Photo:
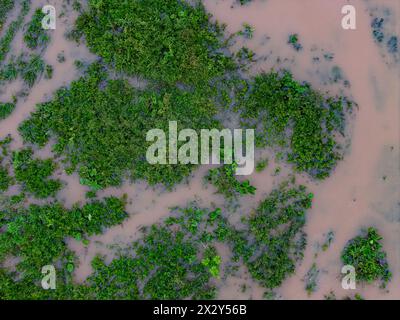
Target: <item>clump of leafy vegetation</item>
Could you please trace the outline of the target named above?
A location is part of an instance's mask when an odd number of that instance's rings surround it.
[[[212,24],[209,20],[209,16],[201,4],[197,3],[193,7],[184,1],[168,0],[139,0],[121,2],[112,0],[94,0],[89,2],[89,9],[78,18],[76,25],[76,31],[84,34],[88,45],[91,50],[117,69],[133,75],[140,75],[150,79],[163,81],[172,84],[176,83],[195,84],[204,83],[223,74],[226,69],[233,66],[232,61],[221,52],[222,47],[219,39],[222,30],[218,24]]]
[[[25,149],[13,152],[12,158],[15,176],[17,182],[21,183],[24,190],[31,193],[38,198],[46,198],[50,196],[54,196],[60,189],[62,185],[59,180],[51,179],[48,178],[54,171],[56,167],[55,163],[50,159],[43,160],[39,159],[33,159],[33,151],[30,149]]]
[[[313,263],[311,267],[307,272],[304,278],[304,280],[306,284],[305,288],[308,294],[310,295],[315,292],[317,288],[317,284],[319,275],[320,272],[315,263]]]
[[[208,182],[215,186],[217,193],[223,194],[227,198],[237,197],[239,195],[245,195],[249,194],[254,195],[256,190],[256,188],[250,184],[249,180],[240,181],[236,178],[235,174],[237,166],[236,161],[231,164],[227,164],[217,168],[209,170],[208,174],[205,178]]]
[[[16,58],[12,57],[10,62],[3,67],[0,71],[0,80],[9,81],[15,80],[20,76],[26,84],[31,88],[37,80],[43,73],[45,69],[45,64],[43,60],[40,56],[35,54],[29,55],[25,54],[21,54]]]
[[[286,182],[278,188],[272,191],[269,195],[252,214],[249,218],[243,218],[244,227],[240,229],[232,228],[224,218],[218,218],[218,226],[215,230],[215,236],[218,241],[226,242],[233,250],[233,262],[242,260],[247,267],[251,276],[263,286],[268,289],[279,287],[286,278],[294,273],[296,265],[303,257],[303,253],[306,245],[306,236],[303,230],[306,217],[306,212],[311,206],[313,194],[307,192],[305,186],[290,186]]]
[[[39,7],[33,15],[31,20],[27,26],[27,29],[24,35],[24,41],[26,44],[29,49],[45,48],[51,39],[47,30],[43,29],[42,25],[42,21],[45,15]]]
[[[0,120],[7,118],[13,111],[15,108],[15,103],[9,103],[11,102],[5,103],[0,102]]]
[[[238,32],[240,33],[239,34],[244,36],[245,38],[250,39],[252,38],[254,33],[254,29],[250,24],[246,23],[244,24],[243,25],[243,30]]]
[[[14,0],[3,0],[0,5],[0,33],[1,31],[4,23],[6,19],[7,15],[8,12],[13,9],[14,5]]]
[[[256,172],[261,172],[267,167],[269,162],[268,158],[260,160],[256,163],[256,167],[255,168]]]
[[[337,133],[344,135],[345,112],[351,109],[352,103],[342,97],[325,97],[320,93],[311,88],[310,84],[297,82],[289,72],[285,71],[281,73],[273,72],[266,74],[261,74],[257,76],[247,84],[247,92],[240,97],[240,103],[244,125],[255,128],[256,132],[256,142],[258,146],[270,146],[283,150],[287,150],[287,161],[294,164],[297,171],[304,171],[316,178],[327,178],[341,156],[340,147],[333,136]]]
[[[325,236],[325,240],[323,244],[322,245],[322,251],[326,251],[330,246],[334,240],[335,238],[335,234],[333,230],[329,230],[329,231]]]
[[[2,166],[0,164],[0,192],[2,192],[6,191],[9,187],[11,183],[12,179],[10,178],[8,174],[8,170]]]
[[[298,34],[292,34],[290,35],[289,36],[288,43],[292,45],[292,46],[296,51],[300,51],[302,49],[302,45],[299,43]]]
[[[65,248],[64,237],[69,236],[78,237],[86,233],[90,235],[101,231],[101,227],[121,222],[126,215],[123,211],[123,203],[115,198],[107,198],[105,203],[99,202],[85,205],[82,209],[75,207],[70,211],[66,211],[61,206],[57,205],[43,207],[31,206],[28,213],[14,222],[8,222],[7,232],[0,236],[0,259],[7,253],[15,254],[23,258],[17,267],[24,276],[22,280],[12,281],[13,274],[8,274],[2,270],[0,274],[0,280],[3,285],[0,294],[1,298],[14,299],[18,298],[63,299],[181,299],[187,298],[198,299],[208,299],[215,298],[215,289],[210,280],[219,276],[220,259],[215,249],[201,238],[208,227],[213,223],[210,217],[217,217],[211,212],[193,206],[180,210],[162,224],[154,225],[144,232],[143,237],[136,241],[109,264],[106,264],[100,256],[92,260],[93,273],[83,285],[74,285],[66,275],[57,282],[57,290],[43,290],[29,282],[36,278],[38,269],[43,265],[61,260],[64,272],[68,272],[68,264],[73,271],[73,266],[70,254]],[[34,250],[27,250],[33,247],[23,246],[29,238],[33,239]],[[23,228],[22,237],[16,242],[14,235],[18,233]],[[196,220],[197,226],[193,227]]]
[[[146,144],[146,132],[151,129],[158,128],[168,132],[169,121],[176,120],[178,124],[178,130],[189,127],[196,130],[218,127],[218,122],[213,119],[215,108],[208,97],[195,90],[191,92],[181,90],[177,88],[163,88],[158,91],[150,90],[141,91],[133,89],[127,82],[120,80],[107,80],[101,65],[95,64],[90,67],[87,75],[72,83],[69,89],[63,88],[56,92],[54,100],[39,105],[31,117],[20,126],[20,132],[26,141],[44,146],[52,135],[58,140],[54,150],[58,153],[67,155],[72,170],[78,170],[83,184],[88,185],[95,189],[120,184],[122,178],[129,170],[133,179],[145,179],[151,184],[162,183],[168,187],[180,181],[192,171],[194,165],[150,165],[146,159],[146,152],[150,142]]]
[[[274,190],[260,205],[254,213],[247,221],[249,229],[250,245],[250,253],[245,253],[244,260],[253,278],[258,281],[267,288],[272,288],[280,286],[283,280],[288,276],[294,273],[296,262],[302,259],[305,246],[305,235],[303,229],[306,217],[306,210],[311,207],[312,198],[312,194],[307,192],[304,186],[289,188],[283,185],[280,189]]]
[[[3,36],[0,40],[0,63],[2,63],[6,57],[10,49],[10,45],[20,27],[21,27],[25,17],[29,11],[30,7],[30,0],[23,0],[22,4],[21,5],[21,11],[16,21],[11,22],[8,28]]]
[[[385,287],[387,283],[392,277],[386,257],[386,253],[382,249],[382,245],[379,241],[383,239],[374,228],[371,227],[366,230],[363,230],[361,235],[350,240],[343,251],[341,257],[343,264],[354,266],[356,273],[356,279],[359,281],[365,281],[369,283],[378,280],[382,280],[382,286]]]
[[[61,270],[73,262],[73,258],[67,248],[65,239],[69,236],[80,239],[83,234],[91,235],[101,233],[104,228],[120,223],[126,218],[127,214],[124,210],[124,201],[113,197],[99,201],[95,201],[87,204],[82,207],[74,206],[71,210],[67,210],[57,203],[40,206],[31,204],[28,208],[9,206],[1,210],[0,224],[5,227],[5,231],[0,234],[0,262],[9,255],[19,257],[20,261],[17,265],[17,270],[25,281],[31,281],[23,293],[30,296],[30,291],[34,291],[35,284],[31,282],[42,278],[41,270],[43,266],[51,264],[56,265],[62,265]],[[3,296],[6,290],[2,287]]]

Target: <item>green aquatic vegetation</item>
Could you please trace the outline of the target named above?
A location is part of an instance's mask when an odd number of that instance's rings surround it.
[[[7,191],[7,190],[12,182],[12,180],[8,173],[8,170],[4,167],[0,165],[0,192],[2,192]]]
[[[20,59],[18,63],[19,69],[19,74],[20,72],[22,78],[26,84],[30,87],[32,87],[38,78],[43,73],[45,68],[45,64],[41,57],[37,55],[31,55],[28,60]]]
[[[334,137],[335,133],[344,135],[345,112],[351,109],[352,104],[344,97],[325,97],[306,83],[301,83],[295,80],[289,72],[285,71],[280,73],[274,72],[266,74],[260,74],[250,81],[247,86],[247,93],[241,95],[238,105],[241,109],[243,124],[256,129],[256,141],[258,146],[270,146],[286,152],[287,162],[294,164],[296,170],[306,172],[313,177],[320,179],[326,178],[336,165],[337,161],[341,158],[340,146]]]
[[[31,0],[24,0],[21,4],[21,11],[16,21],[11,22],[8,28],[3,36],[0,40],[0,63],[2,63],[6,57],[10,49],[10,45],[14,38],[17,32],[23,24],[25,16],[28,14],[30,7]]]
[[[13,9],[14,7],[14,0],[3,0],[0,4],[0,32],[2,31],[3,25],[7,17],[7,13]]]
[[[305,284],[306,282],[305,288],[308,294],[310,295],[315,292],[317,288],[317,284],[320,271],[315,263],[313,263],[313,264],[309,270],[307,272],[304,278]]]
[[[65,54],[64,52],[61,52],[57,54],[57,61],[60,63],[64,63],[66,61]]]
[[[248,221],[250,236],[254,237],[253,252],[253,256],[245,262],[253,278],[258,281],[267,288],[271,288],[278,287],[286,277],[294,273],[296,262],[302,258],[305,246],[303,229],[306,217],[306,212],[311,206],[312,194],[308,193],[303,185],[298,187],[276,189],[263,201]]]
[[[50,159],[43,160],[39,159],[33,159],[33,151],[30,149],[24,149],[22,150],[13,152],[12,159],[15,177],[18,183],[22,184],[23,190],[31,193],[38,198],[46,198],[51,196],[55,196],[62,186],[60,180],[50,179],[49,178],[53,173],[56,168],[56,164]]]
[[[326,251],[330,246],[334,240],[335,236],[335,234],[331,229],[325,236],[325,240],[323,244],[322,245],[322,251]]]
[[[76,205],[69,211],[57,203],[46,204],[42,206],[36,205],[31,205],[27,208],[10,206],[1,210],[2,215],[0,220],[2,225],[6,225],[5,231],[0,234],[0,262],[9,255],[19,257],[20,261],[17,265],[17,270],[21,275],[23,279],[36,280],[42,277],[40,270],[45,265],[53,264],[58,266],[61,262],[61,268],[71,268],[66,265],[73,263],[73,259],[67,248],[66,238],[84,234],[91,235],[103,233],[104,228],[121,223],[128,216],[124,209],[124,201],[110,196],[102,201],[95,201],[80,207]],[[35,287],[31,281],[30,287]]]
[[[364,281],[370,283],[377,280],[382,280],[382,286],[385,287],[387,283],[392,277],[386,257],[386,253],[382,250],[382,246],[381,242],[382,238],[374,228],[371,227],[366,230],[362,230],[362,234],[350,240],[347,244],[342,253],[341,258],[344,265],[350,265],[354,266],[356,273],[356,281]]]
[[[43,29],[42,25],[42,21],[45,15],[39,7],[33,15],[31,20],[28,24],[23,38],[28,48],[33,49],[42,48],[42,49],[46,47],[50,40],[50,36],[47,30]]]
[[[216,231],[218,239],[230,243],[234,254],[234,261],[243,260],[253,278],[266,288],[271,289],[279,287],[286,278],[294,273],[297,262],[302,259],[306,243],[305,235],[303,229],[306,217],[306,212],[311,206],[312,194],[308,193],[304,186],[294,186],[290,187],[285,183],[278,188],[272,191],[253,213],[250,217],[244,220],[245,228],[239,230],[235,230],[223,223],[219,225]]]
[[[239,31],[239,35],[241,35],[248,39],[251,39],[253,36],[254,32],[254,28],[250,25],[248,23],[244,23],[246,24],[243,24],[243,30],[241,31]]]
[[[9,63],[4,66],[4,68],[0,69],[0,80],[5,81],[11,81],[16,79],[20,76],[29,87],[32,87],[37,80],[42,75],[45,70],[45,64],[43,60],[40,56],[35,54],[30,55],[22,54],[17,57],[12,57]]]
[[[250,184],[250,180],[238,181],[235,175],[237,163],[233,162],[232,164],[223,165],[221,167],[209,170],[208,174],[206,175],[205,180],[213,185],[217,189],[217,193],[223,194],[227,199],[241,195],[255,194],[256,188]]]
[[[9,103],[11,102],[5,103],[0,102],[0,120],[7,118],[13,111],[14,110],[16,106],[15,103]]]
[[[208,247],[204,253],[204,257],[201,262],[204,266],[208,268],[209,271],[213,277],[218,278],[220,277],[220,265],[222,260],[220,256],[217,253],[216,249],[212,247]]]
[[[53,75],[53,71],[54,71],[53,67],[50,65],[46,65],[45,69],[45,73],[44,77],[47,79],[52,79]]]
[[[205,83],[216,77],[223,75],[227,68],[233,68],[232,60],[222,53],[222,47],[220,39],[222,32],[220,25],[209,22],[209,16],[201,4],[197,3],[193,6],[183,1],[169,0],[147,0],[137,1],[94,0],[89,2],[89,8],[77,19],[75,36],[84,35],[89,48],[118,70],[133,75],[140,75],[150,79],[162,81],[171,84],[179,83],[192,84]]]
[[[298,34],[291,34],[288,39],[288,43],[292,45],[292,46],[296,51],[300,51],[302,49],[302,45],[299,43],[299,39]]]
[[[133,243],[127,252],[115,259],[108,265],[98,256],[92,263],[94,271],[85,284],[89,287],[89,295],[101,299],[208,299],[215,298],[215,289],[210,282],[212,277],[219,277],[221,260],[214,247],[203,244],[201,239],[205,232],[210,232],[209,228],[220,215],[220,210],[210,211],[193,206],[182,209],[176,208],[173,215],[160,224],[154,225],[144,232],[143,237]]]
[[[256,163],[256,167],[255,168],[256,172],[261,172],[267,167],[269,162],[268,158],[260,160]]]
[[[146,159],[146,151],[152,142],[146,142],[146,132],[151,129],[158,128],[168,132],[169,121],[176,120],[178,124],[178,131],[184,128],[191,128],[197,131],[204,128],[218,128],[218,122],[212,118],[216,111],[209,97],[203,95],[201,91],[184,91],[177,88],[162,88],[158,90],[135,90],[124,80],[107,80],[105,73],[100,64],[94,64],[89,69],[88,74],[71,84],[69,88],[61,88],[56,92],[53,100],[39,105],[31,117],[20,126],[19,130],[25,141],[44,146],[52,135],[56,139],[55,152],[66,156],[71,167],[69,172],[76,170],[80,175],[82,183],[97,189],[112,185],[119,185],[123,177],[128,174],[135,179],[145,179],[151,184],[162,183],[168,187],[173,185],[189,175],[194,166],[181,164],[155,165],[149,164]]]

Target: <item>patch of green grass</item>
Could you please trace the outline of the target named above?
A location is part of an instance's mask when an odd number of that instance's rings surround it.
[[[370,283],[377,280],[381,280],[384,287],[392,277],[386,257],[386,253],[382,250],[382,246],[381,242],[382,238],[374,228],[371,227],[366,230],[362,230],[362,234],[350,240],[342,252],[341,258],[344,265],[350,265],[354,266],[356,273],[356,281],[364,281]]]

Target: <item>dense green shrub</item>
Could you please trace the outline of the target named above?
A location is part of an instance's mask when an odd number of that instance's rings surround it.
[[[244,124],[256,129],[258,146],[273,146],[287,150],[287,160],[295,165],[296,170],[308,172],[311,176],[321,179],[327,177],[341,157],[339,150],[340,146],[333,137],[335,133],[344,134],[345,113],[346,109],[351,107],[351,103],[344,98],[338,97],[334,98],[330,97],[326,98],[320,93],[314,90],[306,83],[302,84],[293,79],[290,73],[286,71],[282,73],[272,72],[268,74],[262,74],[257,76],[248,83],[247,94],[242,94],[240,105]]]
[[[106,80],[104,72],[99,64],[91,65],[88,75],[72,83],[69,89],[63,88],[57,91],[53,100],[37,106],[37,111],[21,125],[20,132],[26,141],[38,144],[42,147],[52,135],[57,139],[55,151],[66,155],[73,169],[78,169],[82,183],[96,189],[111,185],[118,185],[126,172],[131,171],[132,178],[145,179],[151,184],[160,183],[170,186],[179,181],[190,173],[193,165],[150,165],[147,161],[145,155],[150,142],[146,142],[146,131],[157,127],[168,133],[169,121],[176,120],[178,124],[178,130],[189,127],[194,129],[213,128],[219,125],[213,118],[215,108],[208,97],[195,90],[190,92],[174,88],[163,88],[157,91],[151,90],[140,91],[134,89],[122,80]]]
[[[62,185],[59,180],[49,179],[49,178],[53,173],[57,165],[50,159],[43,160],[39,159],[32,159],[33,151],[30,149],[24,149],[19,151],[14,151],[12,156],[15,178],[22,186],[25,191],[32,193],[35,197],[42,198],[46,198],[50,196],[55,196]]]
[[[50,42],[50,37],[48,33],[42,26],[42,19],[46,16],[39,7],[33,15],[31,20],[27,26],[27,29],[24,35],[24,42],[26,43],[27,47],[31,49],[35,49],[39,47],[42,48],[46,46]]]
[[[350,240],[342,252],[341,258],[344,265],[350,265],[354,266],[356,273],[356,280],[361,281],[372,282],[376,280],[381,280],[384,287],[392,277],[386,257],[386,253],[382,249],[382,245],[379,241],[383,239],[374,228],[371,227],[367,230],[363,230],[361,235]]]
[[[122,2],[113,0],[90,0],[88,11],[83,13],[77,21],[76,30],[84,34],[89,48],[117,69],[132,74],[138,74],[151,79],[160,80],[170,83],[182,82],[188,84],[196,84],[207,81],[224,73],[227,67],[232,67],[232,61],[222,54],[219,38],[221,31],[219,26],[211,23],[208,15],[201,4],[192,6],[184,1],[168,0],[135,0]]]

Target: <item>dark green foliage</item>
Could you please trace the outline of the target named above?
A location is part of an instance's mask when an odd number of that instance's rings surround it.
[[[42,19],[46,16],[39,7],[32,17],[32,19],[28,25],[26,31],[24,35],[24,41],[28,48],[32,49],[43,48],[49,43],[50,37],[47,30],[43,29],[42,24]]]
[[[300,51],[302,49],[302,45],[298,42],[298,35],[296,34],[292,34],[290,35],[289,36],[288,43],[291,44],[296,51]]]
[[[301,259],[305,245],[304,240],[304,235],[302,229],[304,227],[306,215],[306,210],[311,207],[312,194],[307,193],[304,186],[289,188],[275,189],[260,205],[248,221],[250,236],[253,240],[252,246],[252,257],[245,259],[246,263],[253,278],[257,280],[267,288],[272,288],[280,286],[283,280],[288,276],[294,273],[297,260]]]
[[[2,192],[6,191],[9,187],[12,181],[8,174],[8,170],[0,165],[0,192]]]
[[[36,55],[31,55],[33,56],[30,56],[29,60],[25,60],[21,59],[18,63],[19,68],[21,76],[25,83],[30,87],[32,87],[35,82],[38,78],[43,72],[45,67],[44,61],[42,60],[40,56]]]
[[[257,162],[256,166],[255,168],[256,172],[261,172],[267,167],[269,162],[268,157],[267,159],[263,159]]]
[[[9,255],[21,258],[16,268],[28,279],[41,279],[40,269],[45,265],[54,264],[58,261],[65,262],[65,267],[72,261],[67,250],[65,240],[66,236],[78,238],[83,234],[100,234],[104,228],[120,223],[127,217],[122,200],[112,197],[106,199],[102,202],[96,201],[85,205],[81,208],[75,206],[72,210],[67,210],[57,203],[43,206],[31,205],[26,209],[22,208],[14,209],[10,207],[1,210],[1,224],[7,226],[6,231],[0,234],[0,261]]]
[[[15,103],[4,103],[0,102],[0,120],[7,118],[13,111],[15,108]]]
[[[31,149],[24,149],[22,150],[13,152],[12,160],[13,162],[14,172],[16,180],[22,185],[24,190],[31,193],[36,197],[40,198],[44,198],[55,195],[62,186],[61,181],[47,178],[54,172],[56,167],[55,163],[50,159],[43,160],[39,159],[33,159],[32,157],[33,153]]]
[[[41,76],[44,71],[45,67],[45,63],[40,56],[35,54],[31,55],[22,54],[16,58],[12,57],[11,61],[0,70],[0,80],[9,81],[15,80],[19,75],[29,87],[32,87],[36,80]]]
[[[374,228],[371,227],[367,230],[363,230],[361,235],[354,238],[348,242],[342,253],[341,259],[344,265],[350,265],[354,266],[356,273],[356,280],[361,281],[365,281],[370,283],[376,280],[381,280],[383,286],[386,286],[387,282],[391,279],[392,275],[389,269],[388,263],[386,259],[386,254],[382,249],[382,245],[379,241],[383,239]]]
[[[235,174],[237,165],[234,161],[232,164],[228,164],[221,167],[209,170],[209,172],[205,179],[216,187],[218,193],[223,194],[225,197],[230,198],[235,197],[239,195],[255,194],[256,188],[253,186],[251,186],[249,180],[245,180],[241,182],[237,180]]]
[[[287,160],[295,165],[297,171],[305,171],[314,177],[322,179],[328,176],[341,156],[339,151],[340,147],[333,137],[335,133],[344,134],[345,107],[350,108],[352,104],[344,98],[325,98],[318,92],[314,90],[306,83],[302,84],[293,79],[290,73],[286,72],[282,73],[271,73],[258,75],[250,82],[247,94],[241,99],[242,113],[245,124],[256,129],[257,141],[259,146],[269,145],[287,150]]]
[[[307,193],[305,186],[294,186],[289,188],[287,184],[283,184],[272,192],[259,206],[248,219],[244,219],[245,228],[241,230],[236,230],[229,226],[226,221],[220,220],[218,227],[215,232],[218,240],[228,242],[231,246],[234,254],[233,258],[236,262],[241,258],[249,270],[252,277],[266,288],[272,289],[281,285],[283,280],[294,273],[297,262],[302,259],[306,243],[305,235],[303,229],[305,222],[306,212],[311,206],[312,194]]]
[[[134,75],[138,74],[150,79],[159,80],[169,83],[181,82],[187,84],[194,84],[203,83],[223,74],[227,68],[232,66],[231,60],[222,54],[219,38],[220,32],[219,26],[210,23],[208,15],[200,4],[193,7],[184,1],[168,0],[135,0],[122,2],[111,0],[91,0],[89,4],[89,10],[83,13],[77,21],[76,30],[84,34],[89,48],[117,69]]]
[[[50,65],[46,65],[45,70],[45,78],[48,79],[52,79],[53,75],[53,67]]]
[[[21,125],[20,132],[26,141],[43,146],[53,134],[57,139],[56,152],[65,154],[70,162],[73,169],[77,169],[84,184],[96,189],[111,185],[118,185],[125,174],[130,170],[132,178],[145,179],[151,184],[160,183],[170,186],[180,181],[191,172],[193,165],[150,165],[145,158],[147,147],[151,144],[146,142],[146,132],[156,127],[168,132],[169,121],[176,120],[178,124],[178,130],[189,127],[194,129],[215,128],[218,124],[213,118],[215,110],[209,98],[197,91],[189,92],[174,88],[167,88],[156,91],[138,91],[129,86],[126,82],[119,80],[107,81],[100,65],[96,64],[91,67],[88,75],[72,83],[69,89],[63,88],[57,91],[54,100],[37,106],[37,111]]]
[[[16,34],[23,22],[25,17],[29,11],[30,5],[30,0],[23,0],[22,4],[21,5],[21,11],[17,19],[11,23],[3,36],[0,40],[0,63],[2,63],[6,57],[10,49],[10,45]]]
[[[2,31],[3,25],[6,19],[7,15],[8,12],[13,9],[14,5],[14,0],[2,0],[2,1],[0,4],[0,32]]]

